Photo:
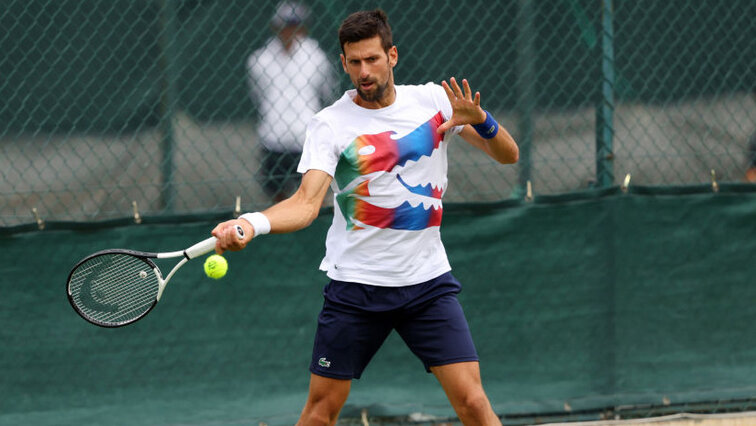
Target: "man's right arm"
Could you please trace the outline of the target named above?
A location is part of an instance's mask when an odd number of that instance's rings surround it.
[[[272,206],[262,212],[270,224],[270,233],[284,233],[293,232],[309,226],[318,215],[332,178],[328,173],[319,170],[311,169],[305,173],[298,189],[291,197]],[[237,251],[243,249],[255,235],[254,227],[245,219],[235,219],[218,224],[212,231],[212,235],[219,239],[216,245],[216,252],[221,253],[225,251]],[[240,225],[245,231],[245,239],[239,239],[234,229],[234,225]]]

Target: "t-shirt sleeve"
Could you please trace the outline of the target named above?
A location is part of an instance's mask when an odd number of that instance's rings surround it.
[[[310,121],[307,126],[305,141],[300,161],[297,170],[299,173],[303,174],[312,169],[320,170],[334,176],[339,156],[335,142],[335,135],[331,127],[324,121],[315,115]]]
[[[426,84],[426,88],[429,90],[431,98],[437,109],[442,112],[443,117],[445,122],[452,117],[452,107],[448,97],[443,87],[435,83],[431,82]],[[455,126],[446,133],[455,134],[459,134],[464,126]]]

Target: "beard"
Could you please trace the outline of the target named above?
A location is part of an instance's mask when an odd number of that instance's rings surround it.
[[[382,99],[385,95],[385,93],[389,86],[390,78],[388,78],[385,83],[381,85],[378,81],[370,80],[369,79],[363,80],[359,80],[355,86],[358,94],[364,101],[371,102],[376,102]],[[375,88],[371,92],[367,92],[361,89],[360,84],[364,83],[375,83]]]

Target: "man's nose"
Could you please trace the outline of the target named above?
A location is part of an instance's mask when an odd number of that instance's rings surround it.
[[[365,63],[361,63],[359,72],[360,70],[359,77],[362,79],[364,79],[370,76],[369,70],[366,64]]]

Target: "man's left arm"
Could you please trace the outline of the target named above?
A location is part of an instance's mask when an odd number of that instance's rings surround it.
[[[509,132],[494,119],[491,114],[481,108],[480,103],[480,93],[476,92],[474,96],[466,79],[462,81],[464,90],[457,84],[456,79],[452,77],[449,84],[442,82],[442,86],[446,92],[452,107],[452,117],[438,128],[438,132],[442,133],[456,126],[463,125],[460,136],[467,142],[484,152],[499,163],[506,164],[517,163],[519,156],[519,148]]]
[[[489,139],[483,139],[471,124],[466,124],[463,128],[459,135],[467,142],[479,149],[501,164],[512,164],[517,162],[519,157],[519,150],[518,146],[512,137],[504,127],[499,125],[498,130],[495,136]]]

